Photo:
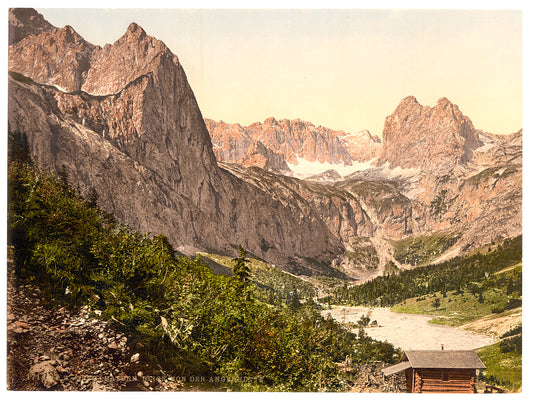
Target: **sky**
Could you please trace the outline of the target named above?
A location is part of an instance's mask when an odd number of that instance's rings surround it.
[[[101,46],[116,41],[133,21],[142,26],[147,33],[163,41],[179,57],[204,117],[247,125],[270,117],[306,120],[329,128],[351,132],[367,129],[374,135],[381,135],[385,119],[406,96],[413,95],[423,105],[434,106],[439,98],[446,97],[470,117],[475,127],[488,132],[506,134],[522,129],[522,12],[517,10],[454,10],[346,9],[140,9],[36,8],[49,22],[58,27],[70,25],[89,42]]]

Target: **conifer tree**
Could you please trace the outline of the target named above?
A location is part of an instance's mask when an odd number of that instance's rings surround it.
[[[248,282],[250,275],[250,270],[247,265],[250,261],[246,257],[247,251],[239,244],[239,257],[234,259],[233,258],[234,263],[233,268],[233,275],[239,278],[243,282]]]

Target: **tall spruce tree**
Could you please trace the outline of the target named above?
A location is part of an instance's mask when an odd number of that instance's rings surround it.
[[[239,257],[234,259],[233,258],[234,263],[233,268],[233,275],[239,278],[243,282],[248,282],[250,275],[250,270],[247,265],[250,261],[246,257],[247,251],[239,244]]]

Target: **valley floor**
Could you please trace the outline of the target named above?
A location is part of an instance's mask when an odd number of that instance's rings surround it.
[[[441,344],[448,350],[475,349],[496,343],[497,339],[491,336],[478,334],[451,326],[437,325],[429,323],[433,316],[427,315],[410,314],[393,312],[388,308],[341,306],[335,306],[330,309],[321,312],[325,317],[329,314],[340,323],[351,323],[356,324],[363,314],[372,321],[377,321],[377,326],[365,328],[365,332],[374,339],[388,342],[404,350],[412,350],[441,349]],[[359,328],[355,327],[353,331],[357,332]]]

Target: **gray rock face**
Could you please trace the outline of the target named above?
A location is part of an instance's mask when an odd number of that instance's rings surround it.
[[[28,375],[30,379],[41,383],[47,390],[57,385],[60,378],[59,374],[55,367],[51,363],[50,361],[45,361],[33,365],[30,369]]]
[[[271,119],[246,127],[204,120],[178,58],[161,42],[151,37],[133,23],[121,39],[101,49],[86,42],[69,27],[58,29],[41,24],[34,32],[28,28],[22,38],[10,46],[8,119],[11,129],[26,132],[33,155],[41,167],[56,173],[64,167],[73,185],[88,193],[92,187],[98,191],[100,206],[139,231],[165,234],[177,248],[188,253],[203,250],[232,254],[237,245],[274,264],[301,274],[328,274],[342,277],[342,273],[330,267],[347,261],[346,250],[375,250],[379,258],[378,275],[393,252],[388,240],[445,230],[461,235],[449,257],[489,242],[521,233],[522,167],[522,132],[505,137],[479,132],[457,107],[443,97],[434,108],[419,105],[414,97],[407,97],[386,120],[382,144],[368,133],[348,135],[298,120],[292,121]],[[333,163],[356,161],[358,151],[363,158],[380,156],[376,167],[341,180],[330,173],[317,179],[324,183],[307,182],[277,174],[298,158]],[[33,13],[10,12],[27,28],[39,19]],[[387,168],[408,168],[415,172],[395,177]],[[374,144],[365,154],[359,144]],[[360,239],[367,238],[362,249]],[[375,261],[373,251],[368,261]]]
[[[332,236],[322,220],[306,217],[292,201],[281,203],[257,188],[238,179],[217,165],[209,135],[194,96],[181,65],[164,44],[148,36],[133,23],[121,39],[101,49],[82,41],[69,27],[57,31],[57,39],[50,32],[28,37],[10,47],[10,69],[33,80],[16,75],[9,81],[9,122],[12,129],[26,132],[33,154],[42,167],[56,172],[64,166],[73,184],[83,189],[95,188],[99,194],[101,206],[139,231],[166,234],[176,247],[191,250],[214,250],[229,253],[239,244],[258,256],[280,265],[286,264],[289,259],[303,257],[329,262],[343,249],[340,241]],[[89,65],[72,63],[63,55],[72,55],[73,60],[89,61]],[[39,60],[42,69],[32,69],[35,60]],[[122,63],[122,57],[128,57],[127,66]],[[68,91],[59,90],[49,85],[56,85]]]

